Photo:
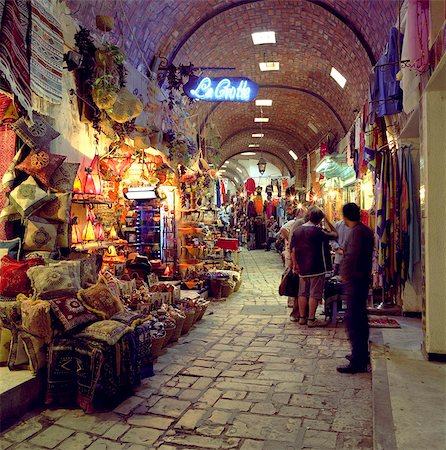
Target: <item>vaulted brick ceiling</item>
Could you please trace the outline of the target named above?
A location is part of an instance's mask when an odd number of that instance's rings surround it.
[[[247,76],[261,85],[258,98],[271,98],[274,106],[263,108],[263,114],[271,119],[263,128],[265,135],[261,142],[263,150],[280,157],[293,173],[293,162],[288,153],[290,149],[303,156],[323,135],[330,131],[342,136],[354,118],[354,110],[361,107],[366,97],[368,74],[385,46],[390,27],[394,24],[397,13],[397,0],[101,0],[68,0],[69,4],[76,17],[88,28],[94,29],[95,14],[108,14],[114,16],[117,24],[114,34],[115,39],[135,65],[150,63],[153,55],[157,54],[176,64],[192,62],[196,67],[235,67],[234,71],[222,71],[215,75]],[[261,110],[253,104],[218,104],[201,103],[193,108],[197,112],[202,129],[209,120],[216,125],[222,140],[221,160],[247,150],[251,133],[258,132],[259,126],[252,121]],[[251,32],[275,30],[277,44],[253,46]],[[280,61],[280,72],[260,72],[258,62],[265,61]],[[338,69],[348,80],[344,90],[329,75],[332,66]],[[307,126],[310,121],[320,130],[317,134]],[[137,43],[129,30],[129,22],[137,39]]]

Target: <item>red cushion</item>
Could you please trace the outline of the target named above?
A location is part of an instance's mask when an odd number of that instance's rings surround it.
[[[44,265],[44,262],[42,258],[33,258],[23,261],[18,261],[8,256],[1,257],[0,274],[0,295],[5,296],[14,297],[20,293],[27,294],[31,293],[31,284],[26,272],[31,267],[39,265]]]

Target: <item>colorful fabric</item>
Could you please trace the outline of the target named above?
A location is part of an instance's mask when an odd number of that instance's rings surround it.
[[[98,256],[93,254],[79,253],[70,253],[68,259],[72,261],[80,261],[81,265],[80,267],[81,287],[85,288],[94,284],[98,281],[97,264]]]
[[[3,174],[1,182],[1,191],[11,191],[14,185],[16,178],[15,168],[21,161],[23,156],[24,150],[24,146],[22,146],[9,162],[5,172]],[[14,138],[8,142],[4,141],[3,144],[0,137],[0,150],[3,152],[0,154],[5,155],[5,158],[1,158],[0,162],[6,159],[6,155],[11,154],[11,147],[13,141],[15,147],[16,137],[14,132],[11,130],[14,134]]]
[[[21,216],[18,212],[14,205],[10,204],[9,200],[8,199],[3,209],[1,210],[0,215],[0,222],[4,222],[11,221],[20,220]]]
[[[29,279],[27,276],[27,270],[34,266],[43,265],[43,260],[39,258],[31,259],[24,261],[17,261],[7,256],[1,257],[0,272],[0,295],[10,297],[14,297],[20,293],[29,294],[31,291],[31,284]]]
[[[60,223],[49,223],[39,218],[33,218],[34,220],[29,219],[25,221],[25,233],[23,243],[23,247],[25,251],[42,251],[55,252],[57,245],[57,239]]]
[[[112,320],[101,320],[96,322],[95,322],[83,329],[82,331],[75,335],[75,337],[87,339],[91,339],[106,343],[109,345],[115,345],[120,338],[126,333],[130,331],[130,328],[123,323]]]
[[[20,301],[22,321],[22,328],[27,332],[44,340],[45,344],[51,342],[53,334],[53,331],[51,323],[50,310],[50,305],[47,301],[29,298],[24,295],[20,295],[16,298]]]
[[[32,92],[52,103],[59,104],[62,102],[62,78],[63,66],[64,40],[60,23],[45,6],[49,3],[44,0],[31,0],[31,21],[32,25],[31,36],[30,82]]]
[[[26,157],[24,161],[16,166],[16,170],[20,170],[34,177],[43,185],[47,188],[50,184],[51,178],[57,168],[63,163],[66,158],[65,156],[59,155],[51,154],[43,150],[40,150],[36,152],[32,152]]]
[[[11,91],[17,99],[18,103],[25,109],[29,118],[32,119],[32,111],[30,81],[30,70],[28,58],[28,38],[30,30],[30,12],[27,0],[1,0],[0,4],[4,8],[0,17],[1,21],[0,28],[0,71],[9,84]]]
[[[35,214],[38,217],[49,220],[62,222],[64,223],[68,223],[70,219],[71,199],[71,194],[54,193],[55,199],[48,202],[43,205]]]
[[[61,166],[58,167],[52,175],[49,184],[50,189],[57,192],[64,192],[68,193],[73,191],[74,181],[76,177],[79,167],[80,163],[75,163],[63,162]]]
[[[20,258],[21,246],[21,239],[19,238],[15,238],[11,240],[8,240],[0,241],[0,258],[7,255],[12,258],[17,260]]]
[[[78,299],[72,296],[67,296],[49,300],[49,302],[52,311],[65,332],[70,331],[79,326],[93,322],[98,320],[97,316],[86,309]]]

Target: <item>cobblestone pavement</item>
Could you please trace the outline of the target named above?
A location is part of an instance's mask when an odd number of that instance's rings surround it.
[[[244,269],[242,288],[225,302],[212,304],[202,321],[186,336],[159,358],[155,366],[156,376],[144,380],[136,393],[111,412],[88,415],[79,410],[49,409],[29,414],[23,421],[0,436],[0,450],[8,448],[17,450],[51,448],[63,450],[146,449],[174,450],[187,448],[259,450],[372,448],[371,374],[341,375],[336,372],[336,366],[345,362],[344,355],[350,350],[343,329],[312,329],[289,322],[287,315],[286,300],[276,294],[282,268],[277,253],[260,251],[244,252],[240,256]]]

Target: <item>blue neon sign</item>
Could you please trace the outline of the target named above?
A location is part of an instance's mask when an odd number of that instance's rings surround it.
[[[215,78],[205,77],[200,78],[192,78],[184,87],[184,92],[191,98],[205,101],[214,102],[228,101],[231,102],[250,102],[256,98],[258,91],[258,85],[248,78],[234,77]]]

